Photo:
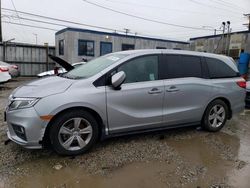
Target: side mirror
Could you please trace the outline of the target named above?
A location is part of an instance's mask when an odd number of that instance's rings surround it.
[[[112,85],[114,88],[115,89],[120,89],[120,87],[123,83],[125,80],[126,76],[125,72],[121,71],[117,73],[112,76],[111,81]]]

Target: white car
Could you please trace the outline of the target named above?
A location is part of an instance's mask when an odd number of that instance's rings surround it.
[[[38,74],[37,76],[40,77],[50,76],[55,75],[55,70],[52,70],[44,72]],[[61,67],[58,69],[58,74],[60,74],[68,72],[65,68]],[[80,62],[76,63],[74,63],[71,65],[75,68],[86,63],[87,62]]]
[[[11,77],[8,71],[8,67],[4,66],[0,66],[0,84],[4,83],[10,80],[11,78]]]

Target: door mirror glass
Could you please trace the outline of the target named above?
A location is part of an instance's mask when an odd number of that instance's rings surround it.
[[[112,86],[116,89],[120,89],[120,87],[125,80],[126,76],[124,72],[125,71],[121,71],[112,76],[111,80]]]

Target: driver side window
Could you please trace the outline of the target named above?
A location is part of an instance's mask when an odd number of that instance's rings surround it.
[[[131,60],[122,65],[118,68],[118,72],[120,71],[124,71],[126,75],[126,79],[124,83],[131,83],[138,82],[151,81],[158,80],[158,55],[151,55],[149,56],[145,56],[134,59]]]

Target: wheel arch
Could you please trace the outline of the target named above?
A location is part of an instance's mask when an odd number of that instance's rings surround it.
[[[102,137],[105,131],[105,127],[104,122],[100,115],[94,110],[88,107],[78,106],[74,107],[70,107],[62,110],[55,114],[52,119],[51,119],[46,127],[42,141],[42,145],[46,147],[50,145],[50,135],[49,137],[51,127],[56,119],[57,118],[62,114],[68,111],[77,110],[83,110],[90,113],[90,114],[94,116],[97,121],[99,128],[99,140]]]
[[[229,119],[233,118],[232,117],[232,111],[231,104],[229,100],[230,99],[228,99],[225,97],[217,97],[213,99],[214,100],[209,101],[206,107],[204,112],[203,113],[202,120],[204,118],[205,114],[210,103],[211,103],[216,100],[221,100],[222,101],[227,105],[229,113],[228,118]]]

